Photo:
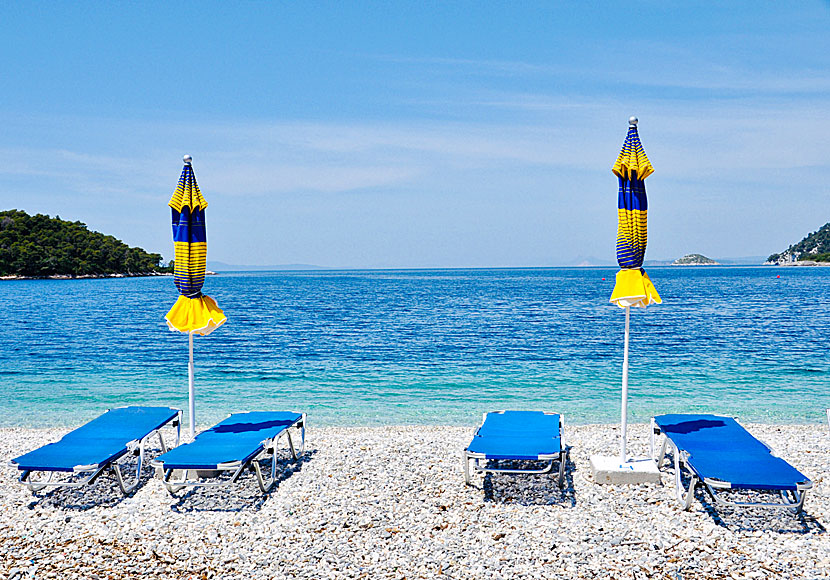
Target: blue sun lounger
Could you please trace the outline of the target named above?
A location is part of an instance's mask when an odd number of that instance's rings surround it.
[[[561,415],[539,411],[497,411],[484,414],[482,424],[476,431],[470,443],[462,452],[463,469],[466,483],[470,484],[470,468],[476,471],[527,474],[537,474],[550,473],[553,469],[554,461],[559,460],[558,485],[562,488],[564,481],[564,472],[567,451],[562,442],[563,419]],[[491,462],[500,460],[530,462],[546,462],[542,468],[530,467],[526,469],[497,467]]]
[[[662,466],[668,446],[672,448],[674,460],[677,499],[688,511],[693,500],[695,487],[702,483],[717,505],[732,507],[790,508],[799,513],[803,507],[805,492],[812,488],[812,481],[784,460],[775,456],[767,445],[754,437],[733,418],[704,414],[671,414],[653,417],[651,443],[654,450],[654,436],[662,433],[665,437],[657,459],[658,467]],[[780,494],[781,502],[728,501],[722,494],[736,490],[750,490]],[[691,477],[688,489],[684,489],[681,478],[681,468],[687,469]]]
[[[213,427],[201,433],[191,442],[180,446],[154,459],[151,464],[171,495],[184,486],[215,487],[236,483],[246,467],[253,467],[259,486],[263,493],[267,492],[276,481],[276,451],[279,440],[286,435],[292,457],[296,460],[304,448],[306,417],[305,413],[257,411],[233,414]],[[268,458],[272,458],[270,478],[266,480],[263,476],[260,461]],[[291,430],[300,437],[300,448],[296,448]],[[221,478],[222,473],[230,473],[230,478]]]
[[[50,443],[10,461],[21,473],[19,480],[33,492],[49,487],[79,487],[91,483],[107,468],[113,471],[122,492],[126,495],[134,490],[139,482],[147,441],[154,435],[158,435],[162,451],[168,451],[159,429],[171,423],[176,429],[176,445],[178,442],[182,411],[169,408],[131,406],[111,409],[92,421],[70,432],[57,442]],[[138,457],[135,473],[137,479],[130,485],[125,484],[121,466],[134,456]],[[71,478],[52,481],[54,475],[63,473],[69,474]],[[47,474],[46,479],[32,480],[32,474],[41,472]]]

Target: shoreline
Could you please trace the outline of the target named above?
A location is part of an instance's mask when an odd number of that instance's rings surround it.
[[[78,280],[97,279],[120,278],[157,277],[158,276],[173,276],[173,272],[147,272],[143,273],[124,273],[77,275],[59,274],[44,276],[30,276],[12,275],[0,276],[0,281],[33,280]],[[209,270],[205,272],[205,276],[217,275],[217,272]]]
[[[16,472],[7,466],[0,480],[0,535],[6,556],[0,567],[10,578],[91,576],[125,578],[148,574],[163,578],[278,577],[301,578],[608,578],[816,578],[830,576],[830,490],[825,478],[830,466],[830,439],[826,425],[744,425],[815,482],[800,518],[787,511],[713,510],[706,496],[699,492],[690,512],[683,512],[674,498],[672,469],[662,468],[662,485],[602,486],[592,482],[587,458],[594,453],[613,454],[617,448],[619,425],[565,425],[565,442],[571,446],[564,490],[559,490],[551,476],[474,475],[472,487],[464,486],[459,454],[471,437],[475,427],[398,426],[394,427],[315,427],[311,422],[305,452],[297,465],[282,459],[278,485],[263,497],[249,473],[235,486],[184,493],[179,499],[170,497],[147,468],[134,495],[122,499],[111,476],[103,476],[87,490],[59,490],[37,498],[16,482]],[[60,437],[67,429],[0,428],[0,458],[6,467],[10,458]],[[635,456],[648,454],[648,425],[630,424],[629,449]]]
[[[309,416],[313,430],[346,429],[364,429],[368,430],[381,429],[467,429],[472,433],[481,423],[481,413],[471,413],[464,422],[414,422],[384,423],[372,422],[362,423],[352,422],[345,424],[336,422],[330,423],[320,423],[313,414]],[[733,417],[751,431],[755,426],[761,429],[790,428],[807,430],[811,429],[827,431],[830,439],[826,410],[822,407],[813,420],[806,422],[801,419],[783,422],[768,420],[751,420],[736,414],[708,409],[694,412],[719,414]],[[58,437],[94,419],[107,409],[103,407],[83,419],[50,424],[0,424],[0,436],[5,432],[25,432],[42,433],[47,437]],[[583,421],[569,420],[570,415],[564,415],[565,431],[575,428],[619,430],[619,421],[611,423],[603,421]],[[196,433],[208,429],[229,415],[230,411],[210,421],[199,420],[195,429]],[[628,425],[647,430],[651,421],[629,420]],[[185,406],[182,430],[182,438],[188,426]],[[242,412],[262,409],[242,409],[234,412]],[[182,405],[172,404],[172,408],[182,409]],[[541,410],[535,408],[515,410]],[[671,414],[676,411],[666,411]]]
[[[762,265],[789,267],[823,267],[830,266],[830,262],[820,262],[809,260],[802,260],[804,261],[786,262],[766,262]]]
[[[59,274],[44,276],[28,276],[14,275],[0,276],[0,281],[31,280],[71,280],[94,279],[119,278],[153,277],[156,276],[172,276],[172,273],[158,272],[147,272],[145,273],[120,273],[93,275],[94,274],[84,275],[77,275]]]

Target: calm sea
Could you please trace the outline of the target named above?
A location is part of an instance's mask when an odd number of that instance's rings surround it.
[[[475,424],[483,411],[505,408],[556,410],[572,423],[618,422],[625,311],[608,303],[616,268],[530,269],[227,273],[207,278],[205,289],[229,315],[228,323],[208,337],[195,337],[197,417],[200,424],[209,424],[231,412],[256,409],[304,410],[316,425]],[[649,268],[649,273],[664,301],[662,305],[631,311],[630,413],[633,421],[645,421],[654,413],[704,411],[735,415],[746,421],[817,423],[830,403],[830,268],[715,267],[693,268]],[[178,295],[171,277],[65,281],[49,280],[0,282],[0,426],[45,426],[78,424],[110,407],[131,404],[187,406],[187,336],[168,331],[163,317]]]

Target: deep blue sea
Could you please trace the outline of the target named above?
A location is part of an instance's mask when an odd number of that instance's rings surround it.
[[[564,413],[569,423],[618,422],[625,311],[608,302],[617,268],[358,271],[244,272],[209,276],[204,289],[225,311],[230,320],[210,336],[195,338],[197,420],[203,426],[238,410],[279,409],[305,411],[315,425],[447,424],[475,425],[484,411],[506,408],[555,410]],[[631,311],[630,420],[643,422],[656,413],[706,411],[735,415],[742,420],[781,423],[818,423],[830,405],[830,268],[718,267],[655,267],[648,269],[664,304]],[[79,424],[110,407],[131,404],[187,406],[187,337],[168,330],[163,317],[178,296],[171,277],[87,280],[0,281],[0,426],[50,426]]]

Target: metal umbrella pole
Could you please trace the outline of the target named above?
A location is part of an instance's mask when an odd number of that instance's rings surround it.
[[[626,313],[625,324],[624,352],[622,378],[621,430],[620,455],[620,461],[624,464],[627,460],[626,448],[627,436],[627,408],[628,388],[629,354],[629,339],[630,317],[630,305],[625,308]]]
[[[188,371],[189,413],[189,431],[190,439],[193,440],[195,436],[195,410],[194,377],[193,334],[189,332],[189,354]]]

